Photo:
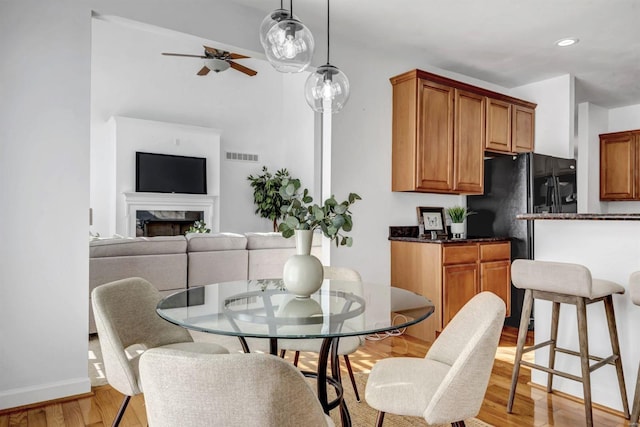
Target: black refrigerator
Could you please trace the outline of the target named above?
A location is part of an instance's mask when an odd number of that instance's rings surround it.
[[[467,208],[477,213],[467,218],[467,236],[472,237],[511,237],[511,259],[532,259],[534,246],[533,235],[534,221],[517,220],[516,215],[524,213],[564,213],[577,212],[576,163],[574,159],[566,159],[530,153],[524,153],[513,156],[503,155],[484,159],[484,195],[467,197]],[[519,325],[524,292],[511,286],[511,315],[504,323],[517,328]],[[529,328],[533,328],[533,315]]]

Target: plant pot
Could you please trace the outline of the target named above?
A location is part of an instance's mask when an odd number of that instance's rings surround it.
[[[460,239],[465,238],[465,224],[463,223],[451,223],[451,228],[452,238],[455,239]]]
[[[283,281],[288,291],[300,298],[307,298],[321,288],[324,277],[324,273],[322,264],[319,259],[310,254],[313,235],[313,231],[309,230],[295,230],[296,248],[296,255],[292,255],[285,263],[283,273]]]

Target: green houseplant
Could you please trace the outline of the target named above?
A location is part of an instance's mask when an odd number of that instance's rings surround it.
[[[270,173],[265,165],[262,169],[262,174],[256,175],[250,175],[247,177],[253,190],[254,203],[256,207],[255,213],[272,221],[274,232],[278,230],[278,221],[282,219],[284,214],[282,210],[285,200],[281,191],[284,182],[288,185],[293,182],[297,182],[299,187],[299,180],[292,178],[286,169],[280,169],[274,174]]]
[[[336,242],[336,246],[346,245],[350,247],[354,239],[342,233],[351,231],[353,224],[351,213],[349,209],[351,205],[362,198],[354,192],[349,194],[347,200],[338,203],[333,195],[324,201],[322,205],[311,204],[313,200],[309,195],[308,189],[304,189],[300,196],[299,192],[300,184],[298,180],[288,180],[283,184],[281,193],[286,202],[282,207],[282,213],[285,217],[284,221],[277,227],[284,237],[288,238],[293,236],[296,230],[313,230],[320,229],[326,237]]]
[[[210,233],[211,229],[207,227],[205,221],[199,220],[193,223],[186,232],[185,234],[192,233]]]
[[[458,206],[454,206],[446,209],[447,213],[451,219],[452,223],[463,223],[466,218],[470,215],[475,214],[475,212],[467,210],[467,207]]]

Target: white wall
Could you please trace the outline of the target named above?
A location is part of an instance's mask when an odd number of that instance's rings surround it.
[[[161,52],[201,54],[205,45],[237,51],[233,46],[115,17],[102,17],[93,20],[92,56],[91,189],[91,205],[93,209],[93,232],[108,237],[117,231],[112,219],[114,209],[121,211],[122,191],[132,191],[133,182],[121,182],[113,189],[113,165],[105,161],[114,155],[108,143],[109,137],[108,118],[118,115],[201,127],[216,128],[222,132],[221,149],[223,157],[218,170],[208,172],[221,176],[219,187],[219,228],[213,224],[215,229],[234,232],[255,231],[271,231],[271,222],[255,215],[251,188],[246,178],[250,174],[258,172],[264,164],[273,172],[285,166],[307,186],[313,187],[313,157],[305,154],[314,152],[313,113],[306,105],[302,90],[307,73],[294,75],[278,73],[266,61],[254,58],[261,55],[239,49],[251,58],[236,61],[257,71],[258,75],[251,77],[231,69],[218,74],[212,72],[205,76],[195,75],[204,63],[201,59],[163,56]],[[259,163],[225,160],[225,151],[259,154]],[[132,163],[123,166],[133,170]]]
[[[116,234],[134,237],[136,232],[130,226],[134,214],[130,219],[125,200],[125,193],[135,192],[135,177],[136,151],[206,158],[207,171],[207,195],[216,199],[211,219],[206,222],[213,232],[219,232],[220,212],[219,206],[220,182],[220,132],[215,129],[124,117],[113,117],[107,122],[114,138],[110,145],[115,146],[115,155],[110,167],[115,170],[114,178],[109,175],[106,179],[115,181],[115,194],[106,194],[111,199],[115,198],[115,209],[107,214],[110,219],[115,216]],[[110,163],[99,159],[98,163]],[[101,176],[95,176],[94,180],[100,180]]]
[[[535,152],[547,155],[566,158],[574,158],[575,109],[574,94],[575,80],[573,76],[567,74],[562,76],[514,88],[509,92],[512,96],[537,103],[535,122]]]
[[[606,132],[608,124],[608,110],[591,103],[581,103],[578,107],[578,129],[577,172],[578,194],[578,213],[606,213],[607,203],[600,202],[599,181],[599,167],[600,163],[599,140],[599,134]]]
[[[0,50],[2,54],[0,92],[0,215],[3,225],[0,238],[0,409],[90,391],[87,375],[88,282],[89,160],[90,20],[90,10],[74,1],[45,2],[26,0],[0,3]]]

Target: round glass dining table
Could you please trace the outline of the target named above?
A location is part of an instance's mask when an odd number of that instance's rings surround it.
[[[191,330],[238,337],[245,352],[250,351],[245,338],[262,338],[270,340],[270,354],[278,355],[278,339],[322,339],[316,372],[302,371],[305,376],[317,378],[317,395],[325,413],[340,405],[342,425],[352,425],[348,410],[342,398],[342,387],[338,359],[338,344],[341,337],[370,335],[404,328],[424,320],[433,313],[434,307],[429,299],[409,291],[384,285],[353,281],[325,280],[320,290],[306,298],[299,297],[287,291],[281,279],[258,279],[225,282],[190,288],[165,297],[157,304],[157,313],[167,321]],[[335,388],[337,398],[329,402],[327,394],[327,383]],[[328,361],[331,360],[331,375],[327,376]]]

